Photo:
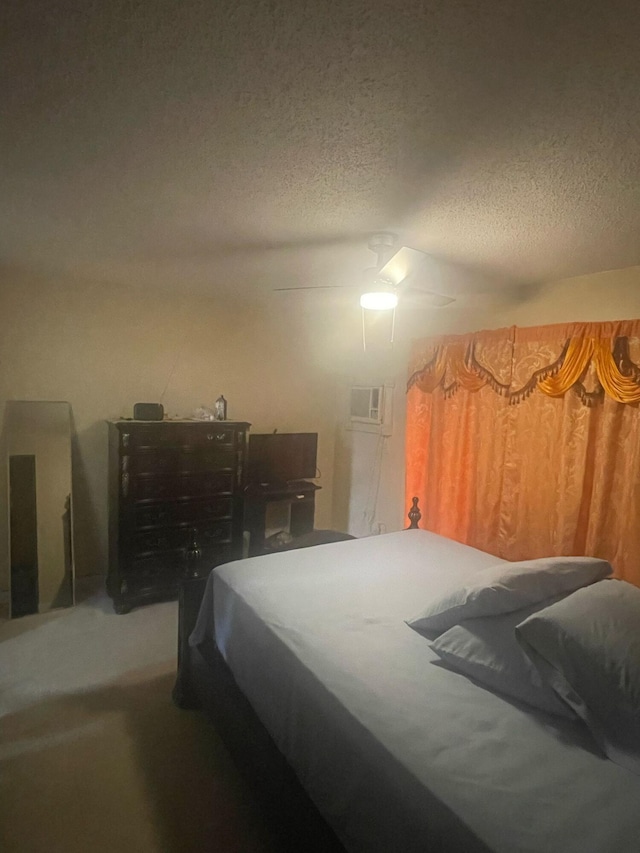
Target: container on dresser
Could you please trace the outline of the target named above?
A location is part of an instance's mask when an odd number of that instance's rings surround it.
[[[243,510],[248,422],[157,421],[109,421],[109,564],[107,587],[117,613],[127,613],[133,606],[172,597],[177,594],[186,551],[194,536],[201,553],[201,564],[211,567],[242,556]]]

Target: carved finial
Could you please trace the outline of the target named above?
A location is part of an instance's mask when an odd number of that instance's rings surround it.
[[[418,497],[414,496],[412,499],[412,504],[411,508],[408,513],[408,517],[410,521],[409,529],[419,529],[419,522],[421,519],[421,512],[418,506]]]

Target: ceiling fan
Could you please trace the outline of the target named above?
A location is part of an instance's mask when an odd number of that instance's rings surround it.
[[[408,293],[418,294],[435,307],[442,307],[455,301],[455,298],[430,290],[412,286],[408,283],[409,279],[415,278],[428,256],[425,252],[404,246],[395,251],[396,235],[388,232],[382,232],[371,235],[367,246],[376,256],[376,266],[364,270],[364,280],[360,287],[360,304],[363,309],[382,310],[394,309],[398,303],[399,296]],[[331,289],[347,289],[341,285],[318,285],[306,287],[294,287],[274,288],[277,292],[289,291]]]

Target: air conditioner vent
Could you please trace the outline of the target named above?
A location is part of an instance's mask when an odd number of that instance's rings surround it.
[[[383,386],[355,386],[351,388],[350,401],[350,418],[351,422],[373,424],[381,424],[383,420]]]

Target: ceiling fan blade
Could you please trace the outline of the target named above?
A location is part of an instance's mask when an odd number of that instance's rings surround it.
[[[372,287],[376,290],[374,279],[384,279],[391,284],[401,297],[409,293],[418,295],[428,303],[436,307],[443,307],[455,301],[455,297],[451,297],[435,291],[412,286],[417,277],[416,273],[424,270],[426,262],[433,259],[424,252],[408,247],[401,247],[378,271],[374,268],[365,270],[371,279]],[[352,290],[355,285],[312,285],[308,286],[297,286],[274,288],[275,292],[284,292],[314,290]]]
[[[448,296],[435,291],[414,287],[408,287],[402,283],[409,279],[416,281],[419,272],[423,271],[428,261],[433,259],[427,253],[408,247],[401,247],[380,270],[379,275],[391,281],[396,287],[401,286],[403,291],[418,294],[427,298],[432,306],[443,307],[455,301],[455,297]]]
[[[433,305],[437,307],[443,307],[456,301],[456,298],[432,291],[411,287],[404,289],[404,292],[418,295],[426,298]]]
[[[399,285],[402,281],[415,272],[423,265],[427,257],[426,253],[409,247],[402,247],[387,261],[379,271],[380,277],[390,280],[395,286]]]
[[[222,253],[234,254],[238,252],[251,252],[255,253],[305,250],[319,248],[334,248],[342,245],[361,244],[362,234],[346,233],[330,233],[325,234],[276,239],[228,241],[219,243],[218,250]]]
[[[155,245],[150,248],[154,259],[173,260],[186,260],[212,263],[230,261],[240,258],[260,257],[267,254],[290,253],[336,248],[343,246],[360,245],[363,239],[362,234],[334,232],[320,235],[293,235],[280,238],[228,238],[209,235],[175,234],[161,246]]]
[[[296,287],[274,288],[274,292],[295,291],[313,290],[322,289],[350,289],[350,286],[332,285],[326,285],[322,286]]]

